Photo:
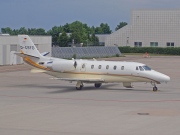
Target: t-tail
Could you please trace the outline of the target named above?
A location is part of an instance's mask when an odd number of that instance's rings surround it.
[[[32,57],[41,58],[42,56],[39,51],[38,51],[36,47],[28,35],[18,35],[19,42],[20,46],[20,50],[22,54],[27,55]]]
[[[41,65],[40,62],[43,63],[45,63],[43,62],[48,60],[42,55],[40,53],[37,49],[36,47],[28,35],[18,35],[19,42],[20,46],[20,52],[16,52],[15,54],[23,58],[24,62],[25,62],[30,65],[36,68],[43,70],[49,70],[45,65]]]

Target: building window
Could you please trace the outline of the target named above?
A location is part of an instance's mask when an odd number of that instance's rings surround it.
[[[174,42],[167,42],[166,45],[168,47],[174,47]]]
[[[91,65],[91,69],[95,68],[94,67],[94,65]]]
[[[106,69],[109,69],[109,65],[108,66],[107,64]]]
[[[158,47],[158,42],[150,42],[150,46],[153,47]]]
[[[142,42],[134,42],[134,46],[137,47],[142,47]]]
[[[99,65],[98,68],[101,69],[101,65]]]
[[[114,66],[113,69],[116,70],[117,66]]]

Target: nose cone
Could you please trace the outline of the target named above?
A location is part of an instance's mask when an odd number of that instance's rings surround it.
[[[160,73],[159,72],[158,78],[157,78],[159,82],[169,82],[170,81],[170,77],[164,74]]]
[[[150,75],[152,79],[157,81],[158,82],[169,82],[170,81],[170,77],[166,75],[156,71],[152,71],[150,74]]]
[[[165,74],[162,78],[163,81],[165,82],[169,82],[170,81],[170,77],[166,75]]]

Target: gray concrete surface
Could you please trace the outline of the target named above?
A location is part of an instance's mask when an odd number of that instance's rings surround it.
[[[180,83],[180,57],[176,56],[171,56],[161,57],[157,56],[150,58],[143,58],[140,56],[130,56],[123,58],[116,58],[116,60],[122,60],[142,62],[148,65],[154,69],[164,73],[171,77],[171,81],[167,84],[162,84],[158,85],[159,91],[157,92],[152,92],[152,88],[151,84],[138,83],[134,83],[135,89],[126,89],[122,87],[122,84],[106,84],[97,90],[90,84],[85,84],[84,90],[78,91],[75,90],[75,83],[71,83],[57,80],[50,80],[51,77],[45,74],[33,74],[31,73],[23,67],[23,72],[19,68],[15,71],[12,66],[12,71],[4,65],[4,68],[10,70],[1,70],[0,77],[0,135],[179,135],[180,133]]]

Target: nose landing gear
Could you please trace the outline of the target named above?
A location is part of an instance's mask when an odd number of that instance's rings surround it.
[[[154,86],[153,89],[154,92],[157,92],[158,88],[156,86],[155,82],[151,82],[152,85]]]
[[[159,89],[155,86],[153,88],[154,93],[155,92]]]

